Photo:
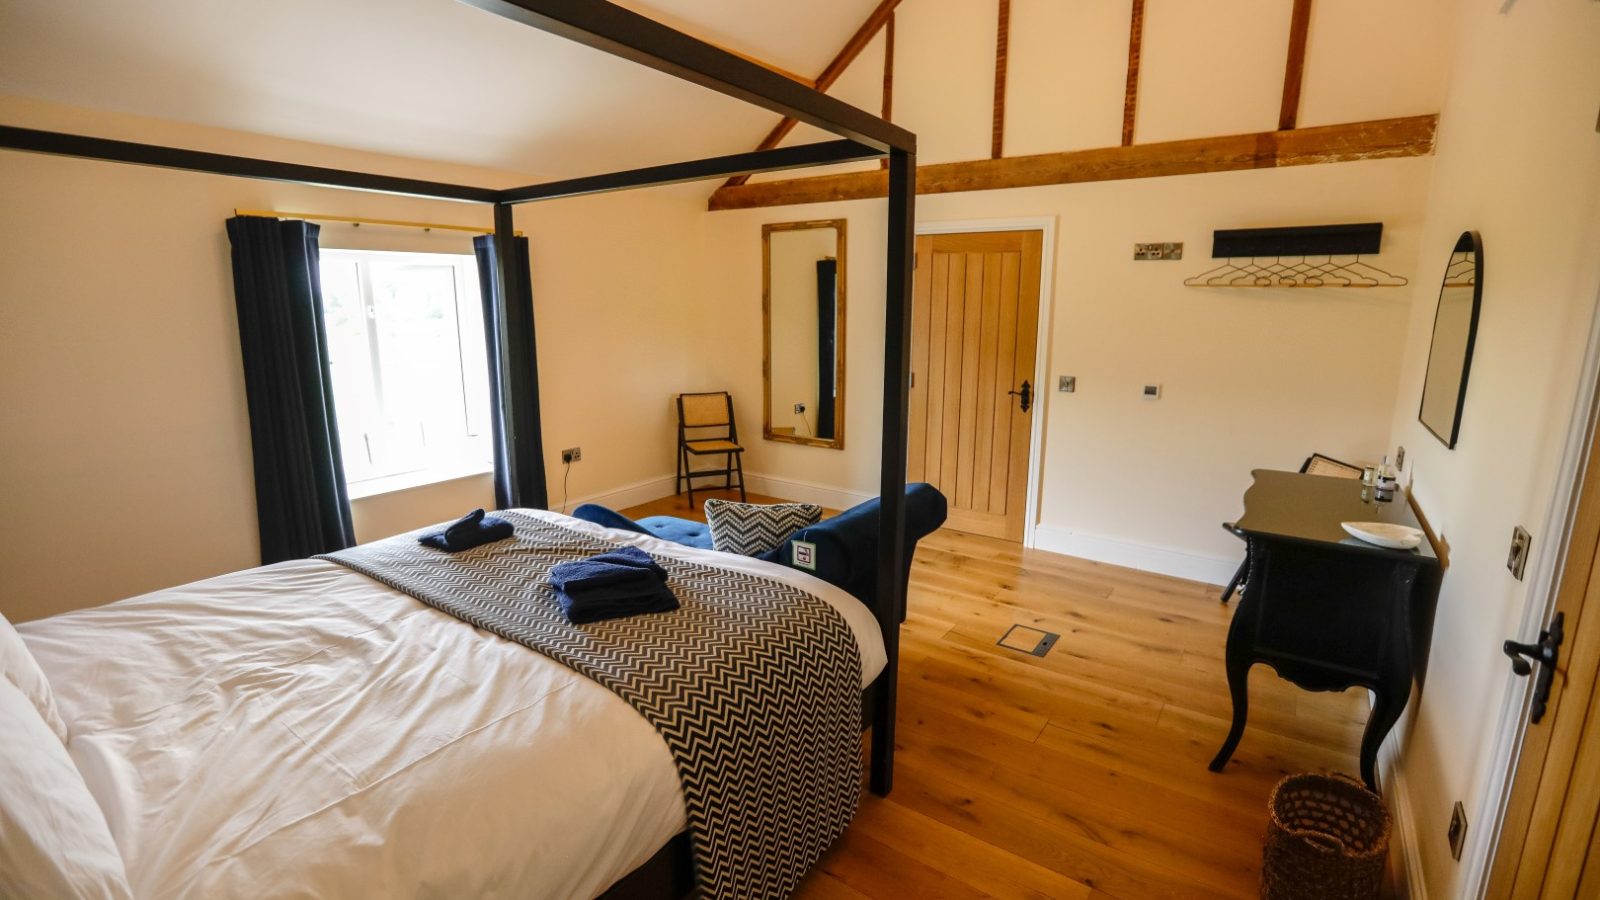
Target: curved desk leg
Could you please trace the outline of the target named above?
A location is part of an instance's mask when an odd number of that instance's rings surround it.
[[[1234,626],[1230,628],[1226,667],[1232,702],[1233,715],[1231,728],[1222,746],[1209,766],[1210,771],[1221,772],[1239,744],[1245,728],[1248,711],[1248,676],[1253,663],[1244,647],[1235,647],[1239,620],[1236,616]]]
[[[1402,713],[1408,698],[1404,692],[1395,692],[1384,690],[1374,690],[1374,705],[1363,733],[1360,750],[1360,763],[1361,777],[1370,791],[1378,792],[1375,776],[1376,757],[1381,744]],[[1393,697],[1393,693],[1401,693],[1398,698]]]

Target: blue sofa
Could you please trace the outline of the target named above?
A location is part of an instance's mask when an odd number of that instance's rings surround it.
[[[876,574],[880,499],[875,498],[795,533],[785,544],[758,558],[807,571],[859,598],[870,607],[876,608]],[[583,504],[573,511],[575,517],[607,527],[647,534],[687,546],[712,549],[709,525],[672,516],[653,516],[636,521],[598,504]],[[913,483],[906,486],[906,558],[907,574],[917,542],[943,524],[947,515],[947,499],[936,489],[927,483]],[[793,566],[792,543],[798,540],[816,545],[816,569]]]

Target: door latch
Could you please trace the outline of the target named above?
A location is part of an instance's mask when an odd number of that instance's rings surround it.
[[[1025,413],[1030,410],[1032,402],[1032,389],[1029,380],[1024,380],[1020,390],[1009,390],[1008,394],[1019,397],[1019,401],[1020,411]]]
[[[1546,712],[1556,666],[1559,660],[1560,647],[1564,641],[1564,612],[1558,612],[1553,618],[1548,629],[1541,631],[1538,643],[1529,644],[1506,640],[1503,645],[1503,651],[1512,661],[1513,673],[1524,677],[1532,674],[1532,663],[1538,663],[1540,668],[1535,685],[1529,717],[1530,724],[1538,724]]]

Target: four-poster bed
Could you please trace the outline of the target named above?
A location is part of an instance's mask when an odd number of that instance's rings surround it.
[[[494,280],[499,297],[519,296],[512,288],[530,275],[514,254],[513,207],[522,203],[688,181],[888,157],[889,171],[881,483],[872,614],[881,637],[885,664],[870,688],[867,703],[871,732],[870,789],[883,796],[892,789],[898,631],[905,603],[905,475],[916,138],[910,132],[737,56],[610,3],[587,0],[463,0],[489,12],[666,73],[837,134],[840,140],[682,162],[501,190],[393,177],[0,125],[0,148],[147,165],[216,174],[492,205],[495,240]],[[536,360],[531,355],[532,341],[504,341],[518,355],[504,359],[501,366],[531,373],[532,389],[513,390],[504,379],[497,384],[508,446],[517,449],[498,462],[497,493],[501,505],[546,506]],[[670,843],[608,896],[644,896],[683,877],[682,851]],[[501,335],[533,331],[533,309],[502,303],[493,326]]]

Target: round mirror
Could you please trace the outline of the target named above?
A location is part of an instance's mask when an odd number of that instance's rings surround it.
[[[1481,304],[1484,247],[1477,231],[1467,231],[1460,236],[1451,254],[1439,295],[1418,420],[1450,449],[1457,443]]]

